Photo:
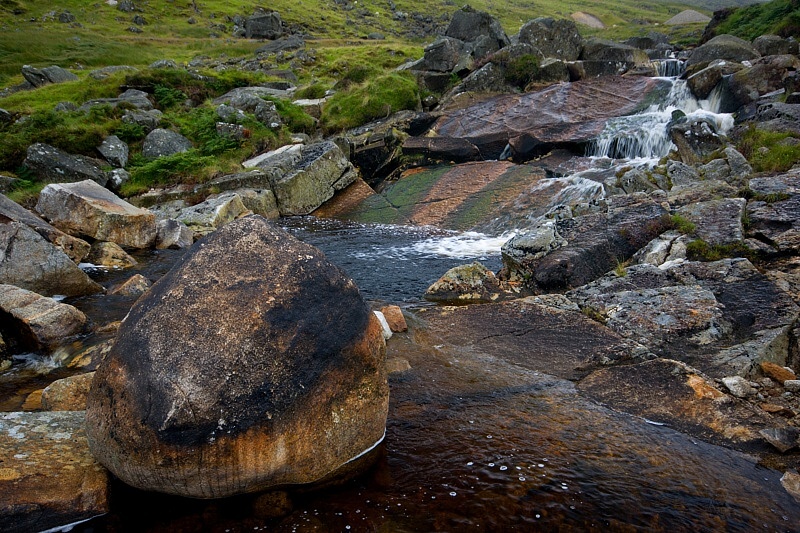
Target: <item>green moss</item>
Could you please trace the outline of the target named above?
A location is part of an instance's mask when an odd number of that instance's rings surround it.
[[[333,133],[362,125],[376,119],[386,117],[400,110],[417,108],[419,104],[419,90],[415,80],[408,74],[391,73],[370,80],[365,83],[336,94],[327,102],[323,110],[321,124],[326,133]]]
[[[535,78],[539,71],[539,58],[532,54],[527,54],[502,62],[505,68],[505,72],[504,76],[507,82],[516,87],[522,89]]]

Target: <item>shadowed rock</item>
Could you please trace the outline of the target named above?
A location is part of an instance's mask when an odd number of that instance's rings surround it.
[[[23,165],[41,180],[50,183],[78,182],[89,179],[104,187],[108,180],[108,174],[102,170],[102,162],[85,156],[69,154],[57,148],[41,143],[35,143],[29,147]]]
[[[574,22],[566,19],[538,18],[528,22],[521,27],[519,33],[519,42],[530,44],[540,50],[545,56],[570,61],[578,59],[583,45],[583,40]]]
[[[335,475],[383,439],[388,401],[381,326],[360,295],[355,285],[317,249],[302,243],[260,217],[250,216],[230,223],[193,248],[135,304],[119,330],[116,343],[96,373],[87,406],[87,433],[93,454],[123,481],[139,488],[201,498],[220,497],[286,485],[315,483]]]

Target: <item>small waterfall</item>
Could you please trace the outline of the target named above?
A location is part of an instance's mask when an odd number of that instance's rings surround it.
[[[731,115],[718,113],[720,102],[720,91],[715,90],[707,100],[698,101],[691,93],[684,80],[674,79],[670,91],[662,103],[652,106],[639,114],[621,117],[609,120],[600,135],[591,142],[587,150],[587,155],[591,157],[609,157],[615,159],[658,159],[667,155],[673,147],[669,134],[669,124],[679,115],[676,111],[682,112],[690,120],[704,120],[715,126],[717,132],[724,134],[734,125]]]
[[[658,76],[661,77],[676,78],[682,75],[685,70],[685,63],[684,61],[672,58],[663,59],[654,60],[650,63],[655,67]]]

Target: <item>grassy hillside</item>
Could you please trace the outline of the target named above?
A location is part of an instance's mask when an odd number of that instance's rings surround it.
[[[767,3],[753,5],[736,10],[715,29],[716,34],[729,33],[750,41],[761,34],[776,34],[785,37],[793,36],[800,37],[800,0],[774,0]]]

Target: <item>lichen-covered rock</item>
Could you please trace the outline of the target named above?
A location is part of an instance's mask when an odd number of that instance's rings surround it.
[[[250,213],[236,193],[227,193],[208,199],[201,203],[182,210],[177,219],[195,233],[206,234],[240,217]]]
[[[744,238],[744,231],[742,220],[745,213],[746,200],[742,198],[728,198],[730,199],[715,200],[690,204],[680,209],[676,212],[696,225],[694,234],[699,238],[713,245],[723,245],[741,242]]]
[[[94,374],[93,372],[76,375],[54,381],[43,390],[41,399],[43,410],[50,411],[84,411],[86,407],[86,400]]]
[[[496,301],[511,297],[518,297],[518,295],[504,287],[492,272],[479,262],[475,262],[471,264],[457,266],[449,270],[438,280],[427,289],[424,296],[428,300],[440,302],[454,302],[467,303]]]
[[[156,226],[155,215],[148,210],[138,208],[121,199],[108,190],[89,180],[76,183],[47,185],[41,192],[35,209],[58,228],[73,235],[84,235],[99,240],[114,242],[120,245],[135,248],[146,248],[152,245],[156,236]]]
[[[574,21],[564,19],[538,18],[528,22],[521,27],[519,33],[519,42],[528,43],[539,49],[545,56],[570,61],[577,60],[582,50],[583,40]]]
[[[41,531],[108,513],[108,472],[90,455],[83,426],[84,414],[81,410],[44,413],[12,412],[0,414],[0,457],[4,458],[0,472],[0,499],[3,503],[0,513],[0,530],[10,533]]]
[[[2,322],[0,329],[13,351],[51,351],[71,338],[83,332],[87,322],[86,316],[73,306],[61,303],[33,292],[10,285],[1,284],[0,289],[0,315]]]
[[[148,159],[156,159],[160,157],[172,155],[185,152],[191,149],[192,145],[191,141],[179,133],[160,128],[156,128],[149,133],[144,139],[142,147],[142,155]]]
[[[46,240],[38,233],[25,224],[18,222],[0,224],[0,283],[10,284],[48,296],[56,295],[77,296],[102,292],[102,287],[95,283],[77,265],[74,261],[61,250]]]
[[[796,170],[791,170],[783,174],[754,178],[750,180],[750,189],[760,196],[750,201],[747,206],[747,213],[750,223],[748,230],[748,235],[757,235],[768,240],[777,250],[784,252],[800,250],[800,172]]]
[[[23,166],[27,168],[42,181],[52,183],[77,182],[89,179],[104,187],[107,183],[108,177],[106,172],[102,170],[102,162],[85,156],[69,154],[55,147],[41,143],[36,143],[28,147],[26,158],[23,162]]]
[[[687,61],[687,66],[706,63],[718,59],[739,62],[756,59],[761,55],[750,43],[732,35],[723,34],[717,36],[695,49]]]
[[[314,483],[332,477],[383,439],[388,405],[384,344],[380,325],[359,294],[358,287],[316,249],[302,243],[255,215],[227,224],[194,248],[137,303],[121,326],[112,350],[97,371],[89,397],[86,422],[90,447],[96,457],[123,481],[139,488],[201,498],[220,497],[285,485]]]
[[[113,166],[117,168],[122,168],[126,166],[128,161],[129,151],[128,145],[115,135],[111,135],[103,140],[102,144],[98,147],[98,151],[103,157],[107,161]]]

